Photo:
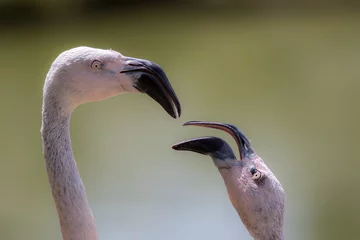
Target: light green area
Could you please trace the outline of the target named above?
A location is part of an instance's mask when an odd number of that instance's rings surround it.
[[[221,179],[210,158],[190,153],[173,152],[169,145],[192,137],[214,135],[225,138],[236,149],[232,138],[215,130],[180,126],[187,120],[221,121],[235,124],[249,136],[256,150],[281,181],[287,193],[286,224],[286,239],[293,240],[313,239],[318,240],[358,239],[360,232],[359,128],[360,116],[360,19],[358,14],[340,14],[264,17],[252,17],[188,15],[172,14],[167,16],[151,12],[145,13],[95,17],[91,20],[10,31],[2,31],[0,41],[0,106],[1,112],[0,137],[0,240],[25,239],[61,239],[57,218],[47,182],[42,155],[40,133],[42,83],[52,61],[62,50],[81,45],[118,50],[125,55],[149,59],[163,66],[182,104],[183,114],[180,120],[172,120],[159,105],[145,95],[124,95],[101,102],[81,106],[73,115],[71,129],[74,153],[86,187],[89,200],[96,218],[101,239],[173,239],[204,239],[208,240],[231,239],[251,239],[231,206]]]

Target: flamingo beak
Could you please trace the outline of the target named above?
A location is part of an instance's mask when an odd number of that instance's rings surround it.
[[[125,60],[125,68],[120,72],[130,75],[134,81],[133,86],[139,91],[146,94],[160,104],[169,115],[176,119],[180,117],[181,113],[181,107],[180,102],[177,97],[175,92],[172,87],[165,73],[161,67],[155,63],[150,61],[141,59],[126,57]]]
[[[216,137],[204,137],[200,138],[197,138],[181,142],[174,145],[171,147],[175,150],[184,151],[190,151],[205,155],[208,155],[214,159],[212,160],[226,160],[230,159],[235,160],[236,158],[231,148],[228,143],[221,139]]]

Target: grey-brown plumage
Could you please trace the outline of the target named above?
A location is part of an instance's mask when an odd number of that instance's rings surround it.
[[[156,64],[149,61],[124,56],[114,50],[106,50],[87,47],[77,47],[61,53],[54,61],[46,77],[43,94],[42,121],[41,131],[43,143],[43,152],[49,181],[59,218],[63,240],[98,240],[94,218],[88,203],[85,190],[73,156],[70,137],[70,120],[72,113],[76,107],[87,102],[98,101],[123,93],[131,92],[136,93],[145,93],[156,101],[174,118],[179,117],[181,112],[180,103],[163,70]]]
[[[173,145],[173,149],[178,150],[191,151],[211,156],[220,173],[223,178],[229,197],[233,205],[250,234],[256,240],[284,240],[283,230],[285,203],[285,193],[282,185],[260,157],[255,152],[252,148],[248,139],[239,129],[232,125],[223,123],[192,121],[183,125],[191,125],[200,126],[218,129],[228,132],[236,140],[240,153],[240,160],[236,159],[234,154],[229,145],[222,139],[215,137],[205,137],[192,139]]]

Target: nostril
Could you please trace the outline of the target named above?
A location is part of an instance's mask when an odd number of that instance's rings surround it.
[[[129,62],[128,65],[131,66],[141,66],[143,65],[137,62]]]

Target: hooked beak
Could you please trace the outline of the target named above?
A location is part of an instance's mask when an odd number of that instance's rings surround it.
[[[235,159],[234,153],[232,151],[229,145],[223,140],[218,138],[212,137],[207,137],[205,138],[194,139],[175,144],[172,148],[176,150],[185,150],[197,152],[203,154],[209,155],[215,157],[214,155],[222,157],[217,159],[223,159],[224,156],[231,159]],[[240,160],[250,156],[250,155],[254,154],[254,150],[252,148],[248,139],[243,132],[236,127],[230,124],[214,122],[196,121],[189,121],[184,124],[185,127],[191,125],[217,129],[222,130],[230,134],[235,140],[238,146],[240,154]]]
[[[175,119],[180,117],[181,113],[181,106],[179,101],[165,73],[161,67],[155,63],[150,61],[141,59],[126,57],[125,60],[125,68],[120,72],[130,75],[134,80],[133,86],[139,91],[146,94],[157,102],[163,107],[165,111]]]

